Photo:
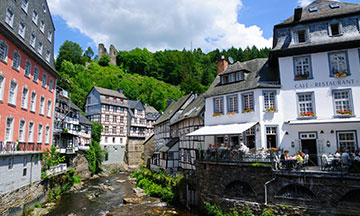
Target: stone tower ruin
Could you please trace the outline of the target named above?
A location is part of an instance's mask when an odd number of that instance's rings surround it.
[[[110,61],[109,63],[113,65],[116,65],[116,56],[118,52],[114,45],[111,44],[109,49],[109,53],[108,53],[106,48],[105,48],[104,44],[100,43],[98,46],[98,57],[100,60],[101,56],[105,55],[110,57]]]

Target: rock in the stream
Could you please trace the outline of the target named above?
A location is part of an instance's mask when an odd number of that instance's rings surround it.
[[[47,208],[51,208],[57,205],[55,204],[57,203],[52,202],[48,203],[47,203],[43,206]]]
[[[35,208],[33,212],[32,213],[33,216],[40,216],[47,215],[49,212],[49,210],[44,208]]]
[[[141,204],[142,202],[142,200],[141,199],[136,197],[137,198],[123,198],[123,202],[126,204]]]
[[[128,179],[131,181],[136,181],[136,178],[131,178],[129,175]]]
[[[133,190],[136,194],[136,196],[141,198],[142,197],[146,196],[147,195],[143,189],[138,187],[134,188],[133,189]]]
[[[75,184],[71,187],[70,191],[74,191],[79,190],[82,188],[83,184],[84,183],[79,183],[81,184]]]
[[[107,190],[113,191],[116,189],[114,187],[105,185],[103,185],[99,187],[99,189],[104,191]]]
[[[121,183],[127,182],[125,181],[127,180],[122,180],[118,179],[120,180],[116,180],[116,182]]]

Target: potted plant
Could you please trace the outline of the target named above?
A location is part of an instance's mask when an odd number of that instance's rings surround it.
[[[275,112],[277,109],[275,107],[271,106],[267,108],[266,107],[265,111],[270,112]]]
[[[296,77],[296,79],[307,79],[309,76],[309,74],[297,74]]]
[[[348,72],[344,71],[345,72],[336,72],[335,75],[336,78],[345,77],[349,75]]]
[[[348,116],[352,115],[352,111],[348,110],[338,110],[337,113],[339,115],[350,115]]]
[[[253,112],[253,109],[249,108],[250,109],[245,109],[241,112],[244,113],[248,113]]]
[[[229,112],[227,112],[227,115],[235,115],[235,112],[233,111]]]
[[[212,117],[221,116],[223,114],[221,113],[214,113],[212,116]]]
[[[300,114],[301,117],[315,117],[315,116],[314,112],[310,111],[309,112],[301,113]]]

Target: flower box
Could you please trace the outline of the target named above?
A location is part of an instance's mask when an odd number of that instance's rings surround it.
[[[277,109],[274,107],[269,107],[264,110],[267,112],[275,112]]]
[[[310,111],[311,112],[301,113],[300,112],[300,116],[303,117],[315,117],[315,114],[314,113]]]
[[[221,113],[214,113],[212,116],[212,117],[221,116],[223,114]]]
[[[233,110],[232,112],[228,112],[225,114],[230,115],[235,115],[235,112]]]
[[[336,78],[345,77],[349,75],[348,72],[336,72],[335,75]]]
[[[296,79],[307,79],[309,76],[309,74],[297,74],[296,77]]]
[[[338,110],[337,113],[339,115],[352,115],[352,111],[348,110]]]
[[[244,113],[248,113],[253,112],[253,109],[249,108],[251,109],[245,109],[241,112]]]

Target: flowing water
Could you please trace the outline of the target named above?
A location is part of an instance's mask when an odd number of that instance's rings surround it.
[[[98,178],[87,181],[81,189],[77,191],[65,192],[56,203],[56,207],[52,209],[48,215],[51,216],[60,216],[64,215],[68,216],[78,216],[119,215],[143,216],[144,215],[169,215],[196,216],[196,214],[189,213],[173,207],[169,206],[158,199],[150,197],[144,197],[141,204],[123,204],[123,198],[131,197],[135,197],[135,194],[132,189],[135,185],[133,181],[129,180],[129,173],[120,173]],[[123,182],[117,182],[117,180],[126,180]]]

